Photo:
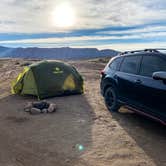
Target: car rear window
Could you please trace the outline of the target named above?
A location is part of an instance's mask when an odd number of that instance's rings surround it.
[[[122,58],[117,58],[113,60],[109,65],[109,67],[113,70],[118,70],[122,61]]]
[[[122,72],[134,74],[137,74],[139,66],[140,66],[140,64],[142,56],[140,55],[138,56],[131,56],[125,57],[121,65],[120,70]]]

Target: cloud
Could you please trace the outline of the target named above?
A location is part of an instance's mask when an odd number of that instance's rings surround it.
[[[114,1],[106,0],[76,0],[68,1],[73,7],[77,14],[77,21],[75,25],[69,29],[59,29],[53,25],[52,19],[52,13],[58,4],[64,1],[62,0],[30,0],[26,1],[18,0],[1,0],[0,7],[0,23],[1,21],[0,32],[3,33],[29,33],[50,32],[69,31],[81,29],[101,28],[105,27],[118,26],[127,26],[145,24],[156,22],[164,21],[166,17],[165,6],[166,8],[166,3],[161,0],[141,1],[143,0],[118,0]]]
[[[13,46],[29,46],[52,47],[72,46],[73,47],[87,47],[108,48],[113,48],[119,50],[126,50],[147,48],[166,47],[166,14],[165,10],[166,6],[166,1],[160,0],[118,0],[114,1],[108,0],[39,0],[30,0],[26,1],[20,0],[1,0],[0,7],[0,45]],[[76,14],[76,24],[68,29],[56,27],[53,22],[53,14],[56,7],[63,2],[70,3]]]
[[[161,37],[165,38],[166,36],[166,31],[160,32],[161,31],[151,32],[144,31],[144,29],[140,30],[138,31],[141,33],[132,33],[139,30],[132,31],[131,30],[131,35],[129,30],[123,32],[124,35],[120,35],[120,36],[113,33],[108,33],[111,34],[115,34],[110,36],[108,35],[96,35],[90,36],[67,37],[58,37],[44,38],[28,39],[10,40],[1,40],[0,43],[55,43],[59,42],[61,43],[77,41],[88,41],[93,40],[91,41],[100,40],[98,41],[107,40],[119,40],[134,39],[138,39],[155,38],[153,37],[158,38],[156,37],[161,38]],[[129,34],[125,34],[125,33],[129,33]]]
[[[103,34],[110,35],[127,34],[134,34],[145,33],[149,33],[162,32],[166,32],[166,25],[157,25],[153,26],[153,25],[150,26],[151,25],[147,26],[139,28],[140,27],[136,28],[130,28],[126,30],[109,30],[105,31],[105,30],[97,32],[95,33],[97,34],[101,34],[99,35]]]
[[[105,48],[118,50],[119,51],[125,51],[140,50],[149,48],[153,49],[152,48],[156,49],[154,48],[166,48],[166,43],[164,42],[155,42],[145,43],[147,42],[139,43],[133,43],[135,42],[128,44],[124,43],[112,44],[102,45],[96,46],[100,49],[105,49]],[[96,47],[95,45],[93,46],[89,46],[92,47]]]

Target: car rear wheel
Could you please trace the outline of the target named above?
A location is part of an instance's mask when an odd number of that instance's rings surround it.
[[[117,112],[119,110],[120,106],[120,104],[119,104],[117,99],[118,97],[116,88],[112,87],[108,87],[110,88],[107,88],[104,94],[105,103],[109,111]]]

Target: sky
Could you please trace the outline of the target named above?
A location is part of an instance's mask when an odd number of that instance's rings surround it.
[[[103,49],[114,49],[119,51],[150,48],[166,48],[166,0],[26,0],[1,0],[0,7],[0,45],[10,47],[83,47]]]

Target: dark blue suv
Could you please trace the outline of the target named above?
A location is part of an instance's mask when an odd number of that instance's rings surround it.
[[[111,59],[109,63],[107,64],[105,68],[101,73],[102,74],[101,81],[101,92],[104,97],[107,108],[111,111],[118,111],[121,105],[126,105],[130,107],[135,111],[142,114],[166,124],[166,54],[160,50],[154,49],[147,49],[145,50],[126,52],[122,53],[115,57]]]

